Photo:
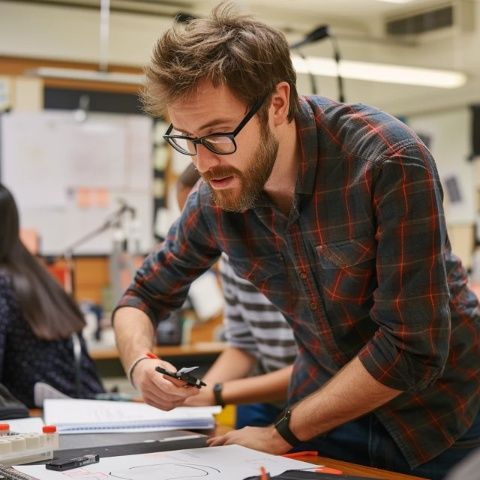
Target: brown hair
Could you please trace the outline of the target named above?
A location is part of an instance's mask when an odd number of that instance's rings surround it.
[[[166,105],[192,93],[200,81],[209,80],[216,87],[224,84],[235,94],[248,105],[252,105],[256,99],[272,94],[278,82],[287,81],[290,86],[289,120],[293,119],[299,108],[298,94],[296,88],[296,75],[291,61],[289,48],[285,36],[279,31],[253,19],[249,16],[232,13],[232,6],[227,3],[221,3],[212,12],[209,18],[191,20],[185,25],[175,24],[162,35],[155,46],[150,64],[145,68],[146,84],[142,96],[146,111],[154,116],[164,115]],[[260,116],[265,119],[268,105]]]

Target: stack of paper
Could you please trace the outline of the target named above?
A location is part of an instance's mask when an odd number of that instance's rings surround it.
[[[220,407],[180,407],[167,412],[142,403],[113,401],[65,399],[47,399],[44,403],[44,420],[46,424],[56,425],[59,432],[63,434],[68,433],[83,433],[138,432],[185,429],[213,429],[215,424],[213,415],[220,412]]]
[[[207,477],[212,480],[241,480],[247,477],[258,478],[262,466],[266,469],[271,476],[278,475],[286,470],[313,470],[318,466],[296,460],[259,452],[245,447],[234,445],[227,446],[191,449],[136,455],[128,455],[120,457],[100,458],[100,462],[68,472],[56,472],[45,469],[44,465],[15,466],[16,470],[40,480],[64,480],[68,477],[88,480],[100,479],[151,480],[192,479]]]

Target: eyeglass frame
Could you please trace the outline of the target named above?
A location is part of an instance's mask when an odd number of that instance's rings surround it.
[[[217,155],[229,155],[235,153],[238,149],[235,138],[256,113],[257,113],[269,95],[265,95],[265,96],[258,98],[235,129],[230,132],[218,132],[195,138],[184,135],[170,135],[170,133],[173,129],[173,124],[170,125],[163,137],[165,141],[177,151],[182,154],[190,156],[194,156],[197,155],[197,145],[201,144],[210,151]],[[208,142],[204,141],[210,137],[228,137],[231,141],[234,147],[233,151],[226,153],[219,152],[212,149]],[[194,145],[195,153],[190,153],[175,144],[175,139],[189,141]]]

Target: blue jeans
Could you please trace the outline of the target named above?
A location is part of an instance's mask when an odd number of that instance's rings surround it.
[[[252,404],[248,404],[238,405],[236,408],[236,423],[235,428],[238,429],[247,426],[252,426],[261,427],[271,425],[282,411],[282,410],[274,405],[266,403],[254,403]]]
[[[313,449],[318,451],[319,455],[332,458],[422,477],[434,480],[441,480],[452,467],[480,446],[480,415],[478,415],[471,428],[454,444],[448,449],[433,459],[415,468],[411,469],[397,445],[375,415],[371,414],[354,421],[350,422],[331,431],[325,435],[311,440],[296,447],[295,450]]]

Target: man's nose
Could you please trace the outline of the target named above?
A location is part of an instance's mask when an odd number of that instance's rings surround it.
[[[193,157],[193,162],[197,169],[200,174],[202,174],[206,172],[212,168],[220,163],[220,160],[217,155],[212,152],[201,144],[198,144],[197,149],[196,156]]]

